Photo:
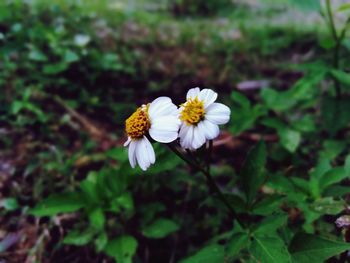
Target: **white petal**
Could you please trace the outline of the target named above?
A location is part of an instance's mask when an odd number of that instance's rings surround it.
[[[199,126],[195,126],[193,130],[193,136],[192,147],[193,149],[197,149],[201,147],[204,143],[205,145],[206,139],[204,133],[204,132]]]
[[[204,103],[205,108],[206,108],[212,104],[213,103],[214,103],[217,98],[218,94],[212,90],[210,89],[203,89],[198,96],[199,100],[203,101]]]
[[[143,142],[147,151],[148,159],[150,163],[150,164],[154,164],[155,163],[155,159],[156,159],[154,150],[151,143],[149,141],[145,136],[144,138],[144,142]]]
[[[193,88],[188,91],[186,97],[187,100],[191,98],[193,99],[197,96],[199,95],[200,91],[201,90],[197,87],[195,88]]]
[[[131,141],[131,139],[129,136],[126,142],[125,142],[123,146],[125,147],[129,145]]]
[[[181,141],[185,136],[186,136],[187,132],[190,127],[190,126],[183,122],[181,125],[179,133],[179,137]]]
[[[137,143],[138,145],[138,141],[134,141],[132,140],[129,145],[128,152],[129,161],[132,168],[135,168],[136,164],[136,152],[135,154]]]
[[[177,106],[173,104],[170,98],[166,97],[160,97],[156,99],[150,104],[148,111],[149,117],[151,121],[155,118],[157,117],[171,115],[177,116],[179,114]]]
[[[137,162],[142,170],[145,171],[148,169],[151,164],[151,159],[149,155],[149,148],[148,150],[149,144],[148,146],[147,142],[149,143],[148,139],[145,137],[143,137],[143,139],[137,141],[136,150],[136,156]]]
[[[156,141],[163,143],[168,143],[174,141],[178,136],[178,132],[181,122],[177,117],[173,116],[165,116],[163,117],[157,118],[151,123],[151,127],[149,131],[150,136]]]
[[[206,110],[205,119],[208,120],[214,124],[225,124],[229,121],[230,117],[230,110],[226,105],[219,103],[212,103]]]
[[[194,149],[192,148],[193,136],[194,127],[193,125],[189,125],[183,124],[180,131],[180,143],[183,148],[188,149]]]
[[[198,123],[198,127],[204,132],[204,135],[207,140],[212,140],[216,138],[219,134],[220,133],[218,125],[214,124],[207,120],[204,120]]]

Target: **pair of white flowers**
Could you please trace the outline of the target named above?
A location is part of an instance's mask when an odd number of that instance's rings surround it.
[[[150,138],[161,143],[169,143],[179,139],[181,147],[185,149],[194,150],[198,149],[209,140],[212,140],[219,135],[219,129],[218,125],[225,124],[229,121],[230,115],[230,109],[222,103],[215,103],[217,97],[217,93],[210,89],[204,89],[194,88],[187,91],[186,102],[179,107],[173,104],[171,99],[167,97],[159,97],[149,104],[140,106],[125,122],[125,128],[128,139],[123,146],[128,146],[128,155],[130,163],[133,168],[138,164],[142,170],[147,170],[151,164],[155,164],[155,152],[148,138]]]

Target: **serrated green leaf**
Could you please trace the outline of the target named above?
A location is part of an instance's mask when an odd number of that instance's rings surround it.
[[[163,218],[160,218],[148,226],[144,228],[142,232],[144,236],[148,237],[149,238],[163,238],[174,232],[175,232],[180,228],[178,224],[171,220]]]
[[[291,257],[283,241],[279,237],[275,236],[264,236],[256,235],[253,240],[249,251],[250,251],[252,255],[258,262],[263,263],[291,263]]]
[[[331,240],[327,239],[314,235],[302,233],[296,235],[293,239],[289,247],[292,257],[294,263],[302,263],[319,262],[323,262],[333,256],[335,256],[349,249],[350,249],[350,244],[348,243]]]

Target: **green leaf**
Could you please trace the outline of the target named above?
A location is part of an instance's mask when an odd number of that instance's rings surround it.
[[[224,251],[224,247],[220,245],[214,244],[203,248],[194,255],[180,261],[180,263],[220,263],[225,262],[224,259],[225,256]]]
[[[30,60],[44,62],[48,60],[48,59],[45,54],[40,51],[41,50],[34,49],[30,51],[28,57]]]
[[[284,93],[276,91],[276,90],[268,88],[269,89],[263,89],[261,92],[261,96],[263,100],[267,106],[269,108],[276,111],[284,111],[294,106],[297,102],[296,100],[289,98]]]
[[[106,233],[107,232],[102,232],[96,237],[98,238],[96,238],[94,243],[95,243],[96,250],[99,252],[103,250],[107,244],[108,242],[108,237]]]
[[[283,129],[280,129],[278,132],[280,136],[281,143],[284,147],[287,150],[292,153],[294,153],[298,147],[301,141],[301,133],[294,130],[286,128]]]
[[[80,194],[76,193],[64,193],[60,194],[54,194],[50,196],[42,201],[28,212],[36,216],[50,216],[55,215],[59,213],[64,213],[73,212],[80,209],[85,205],[85,201]]]
[[[327,140],[323,142],[323,148],[324,148],[320,153],[320,157],[323,158],[330,160],[332,160],[336,158],[342,152],[346,146],[343,141],[339,140]]]
[[[348,243],[331,240],[320,237],[315,235],[300,233],[295,236],[292,241],[290,245],[289,249],[292,255],[293,262],[298,263],[323,262],[333,256],[339,255],[341,253],[349,249],[350,249],[350,244]]]
[[[262,121],[263,125],[276,129],[280,138],[280,142],[283,147],[290,152],[293,153],[295,152],[299,145],[301,140],[301,133],[290,128],[285,124],[279,120],[275,118],[267,118]]]
[[[263,236],[257,235],[256,237],[255,235],[250,248],[250,251],[253,257],[260,263],[287,263],[291,262],[291,257],[283,241],[279,237],[275,236]]]
[[[244,131],[253,127],[259,117],[267,114],[267,109],[260,105],[256,105],[252,108],[250,101],[242,94],[238,92],[232,92],[231,95],[232,104],[231,105],[231,113],[230,130],[234,135],[238,135]]]
[[[99,207],[94,209],[88,214],[91,226],[96,228],[100,230],[101,230],[104,228],[105,222],[105,216],[104,212],[101,207],[100,209]]]
[[[279,210],[279,208],[284,198],[285,197],[277,195],[273,195],[271,196],[267,196],[263,198],[263,199],[256,203],[254,205],[252,210],[255,215],[269,215]]]
[[[302,78],[296,82],[294,86],[290,89],[286,91],[277,91],[273,89],[263,89],[261,92],[261,96],[267,107],[275,111],[279,112],[288,110],[293,107],[297,105],[297,103],[309,100],[313,98],[316,94],[316,90],[315,86],[323,79],[327,69],[319,68],[307,74]]]
[[[346,85],[350,85],[350,74],[340,70],[331,70],[331,75],[337,80],[341,83],[345,84]]]
[[[348,173],[346,171],[343,167],[336,167],[327,172],[320,178],[319,183],[320,192],[322,193],[326,188],[334,184],[339,182],[348,177]]]
[[[300,120],[296,120],[292,123],[293,129],[294,129],[301,132],[312,132],[316,131],[317,128],[316,128],[314,116],[308,114],[299,119]]]
[[[346,202],[343,200],[334,200],[334,198],[332,197],[326,197],[317,200],[313,203],[310,205],[310,209],[323,215],[325,214],[332,215],[336,215],[345,210],[346,206]]]
[[[114,148],[106,152],[106,156],[115,160],[119,161],[124,162],[128,161],[128,155],[126,149],[125,151],[125,147],[117,147],[119,148]]]
[[[225,197],[237,213],[239,213],[246,212],[246,204],[244,199],[239,196],[234,194],[228,193],[229,194],[224,194]]]
[[[341,12],[350,10],[350,3],[343,3],[345,4],[341,4],[337,9],[338,12]]]
[[[230,239],[226,247],[226,255],[230,257],[234,257],[238,255],[241,250],[249,246],[250,242],[250,238],[248,234],[246,233],[235,233]]]
[[[347,156],[345,160],[344,168],[347,174],[350,174],[350,155],[347,155]]]
[[[66,244],[72,245],[81,246],[88,244],[92,239],[95,234],[95,232],[92,228],[88,229],[83,232],[76,230],[70,231],[66,237],[64,238],[63,243]]]
[[[136,252],[138,244],[136,239],[134,237],[130,236],[121,236],[108,242],[104,250],[106,254],[112,257],[119,263],[132,263],[132,258]]]
[[[48,64],[43,67],[43,72],[48,75],[55,75],[60,73],[64,71],[68,68],[68,64],[63,62],[59,62],[61,63],[52,64]]]
[[[66,49],[64,55],[63,59],[65,63],[71,63],[75,62],[79,60],[79,56],[74,52],[72,51],[67,49],[67,51]]]
[[[281,215],[275,215],[264,218],[258,225],[256,229],[254,230],[254,234],[264,234],[269,236],[274,235],[278,228],[279,228],[286,224],[288,219],[288,216],[284,214],[279,214]]]
[[[322,101],[321,110],[322,117],[323,119],[324,127],[333,137],[340,130],[346,127],[350,122],[350,98],[344,97],[338,99],[333,97],[325,96]]]
[[[1,201],[0,202],[0,207],[4,207],[3,208],[8,211],[13,211],[19,208],[19,206],[17,200],[14,198],[6,198]]]
[[[258,144],[249,151],[240,173],[240,176],[242,181],[243,189],[245,193],[248,204],[251,204],[255,198],[258,191],[265,179],[265,175],[266,153],[266,147],[264,142],[260,141]]]
[[[162,218],[160,218],[148,226],[144,228],[142,232],[144,236],[145,236],[149,238],[163,238],[174,232],[175,232],[179,229],[179,225],[173,221],[168,219]]]

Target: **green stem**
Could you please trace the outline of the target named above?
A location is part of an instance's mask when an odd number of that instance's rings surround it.
[[[339,69],[339,56],[341,44],[342,41],[345,36],[346,30],[346,26],[343,30],[340,36],[338,36],[336,28],[333,14],[331,4],[331,0],[326,0],[326,6],[329,22],[330,29],[334,40],[336,43],[334,50],[333,59],[333,66],[335,69]],[[339,81],[334,78],[334,82],[336,91],[336,97],[338,100],[341,96],[341,89]]]
[[[201,172],[205,175],[208,185],[211,191],[216,193],[218,197],[222,202],[228,209],[231,215],[242,225],[244,225],[239,220],[236,213],[231,205],[225,197],[224,195],[216,184],[209,171],[200,166],[196,160],[191,160],[176,148],[176,146],[170,143],[166,145],[178,156],[193,168]]]

